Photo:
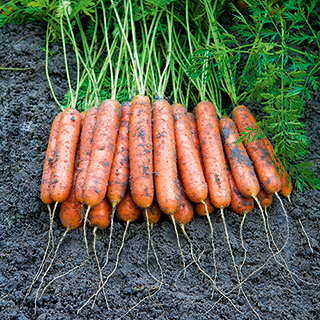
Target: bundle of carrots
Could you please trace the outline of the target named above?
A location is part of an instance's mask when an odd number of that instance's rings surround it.
[[[82,224],[83,216],[80,209],[85,205],[88,207],[86,217],[90,225],[103,229],[109,225],[111,209],[114,214],[116,206],[120,220],[133,222],[140,214],[139,208],[144,210],[144,216],[152,224],[157,222],[160,217],[159,210],[154,209],[158,204],[162,212],[168,214],[181,225],[188,223],[192,218],[194,202],[194,211],[201,215],[213,212],[214,208],[222,209],[230,206],[231,210],[239,214],[247,213],[253,209],[253,199],[260,203],[263,207],[271,204],[273,194],[278,193],[289,198],[292,188],[287,173],[274,153],[271,145],[267,138],[247,139],[244,144],[238,141],[239,133],[256,127],[255,119],[245,106],[237,106],[232,113],[232,119],[224,115],[219,122],[213,104],[205,101],[199,103],[195,110],[195,114],[188,113],[182,105],[177,104],[171,105],[165,100],[156,100],[151,107],[149,98],[142,96],[136,96],[131,103],[120,104],[112,100],[105,100],[99,108],[92,108],[85,114],[80,115],[75,109],[69,108],[57,115],[53,123],[44,165],[41,189],[41,197],[44,204],[62,203],[60,210],[60,220],[65,227],[70,229],[77,228]]]

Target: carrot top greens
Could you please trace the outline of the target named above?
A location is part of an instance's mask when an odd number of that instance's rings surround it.
[[[46,73],[53,97],[61,110],[70,106],[82,111],[97,105],[106,98],[118,99],[121,103],[136,94],[164,97],[175,102],[179,102],[192,109],[200,100],[210,100],[214,105],[218,115],[229,114],[234,106],[250,100],[259,102],[266,116],[258,122],[265,135],[271,132],[277,156],[281,156],[284,165],[300,191],[309,187],[320,189],[320,180],[311,169],[312,163],[304,161],[310,144],[301,117],[314,90],[318,89],[320,61],[319,55],[320,41],[319,15],[318,10],[320,0],[291,0],[287,1],[255,0],[246,0],[248,8],[240,11],[228,0],[140,0],[100,1],[84,0],[78,1],[56,0],[12,0],[0,5],[0,27],[7,23],[29,23],[39,19],[47,22],[46,41]],[[58,101],[51,83],[49,65],[50,55],[50,44],[54,40],[62,43],[68,86],[64,101]],[[76,79],[71,79],[69,72],[69,54],[75,54]],[[232,24],[224,25],[222,16],[233,20]],[[259,136],[259,131],[252,129],[249,134],[255,131],[255,136]],[[243,134],[239,139],[244,140],[247,135]],[[313,50],[306,51],[305,46]],[[71,53],[67,46],[72,46]]]

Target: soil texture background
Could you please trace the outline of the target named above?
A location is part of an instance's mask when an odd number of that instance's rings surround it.
[[[146,257],[148,238],[147,226],[143,219],[130,224],[117,270],[110,279],[106,287],[109,310],[101,293],[92,309],[90,303],[77,314],[78,310],[96,290],[99,282],[99,275],[92,248],[93,240],[92,228],[87,227],[90,252],[90,260],[72,272],[50,284],[41,297],[42,289],[55,277],[64,273],[81,264],[86,258],[82,229],[70,231],[65,238],[40,290],[35,314],[35,300],[40,281],[36,282],[29,296],[23,301],[28,288],[41,262],[48,238],[49,216],[47,208],[40,200],[40,185],[42,170],[50,129],[54,117],[59,111],[51,95],[45,73],[45,54],[41,49],[45,44],[44,24],[36,23],[25,26],[7,25],[0,29],[0,67],[31,68],[25,71],[12,71],[0,70],[0,319],[119,319],[234,319],[320,319],[320,287],[310,283],[320,283],[320,191],[306,190],[302,193],[293,190],[291,205],[286,199],[282,199],[288,215],[288,224],[278,199],[274,198],[272,206],[268,209],[269,225],[278,248],[284,247],[279,255],[272,257],[261,214],[257,208],[247,216],[243,228],[244,246],[246,250],[246,260],[241,269],[243,280],[255,271],[243,284],[243,293],[236,289],[227,295],[232,303],[215,290],[208,276],[199,271],[190,254],[190,245],[179,229],[179,236],[188,267],[184,275],[182,262],[172,224],[164,217],[150,232],[163,274],[163,285],[155,295],[144,300],[126,315],[129,310],[144,298],[154,293],[159,284],[149,273],[146,266]],[[236,287],[237,279],[227,242],[221,215],[217,212],[211,215],[214,232],[217,289],[225,293]],[[215,276],[209,226],[205,218],[195,217],[185,228],[193,244],[193,251],[204,271],[211,277]],[[314,170],[320,174],[320,110],[319,91],[316,91],[306,105],[303,117],[311,144],[308,160],[314,162]],[[54,89],[61,102],[67,87],[61,45],[51,44],[50,50],[58,53],[49,59],[49,70]],[[226,209],[225,214],[229,237],[237,266],[242,264],[245,252],[240,241],[240,231],[241,218]],[[125,226],[116,218],[109,262],[104,271],[105,276],[113,269]],[[97,232],[96,250],[100,260],[104,264],[110,229]],[[53,231],[55,242],[59,241],[65,231],[56,215],[54,219]],[[148,268],[155,278],[161,279],[161,272],[151,251]],[[258,104],[249,102],[248,106],[257,118],[263,115]],[[312,252],[298,219],[300,219],[309,238]],[[74,61],[70,51],[70,66]],[[71,77],[75,78],[75,72],[71,70]]]

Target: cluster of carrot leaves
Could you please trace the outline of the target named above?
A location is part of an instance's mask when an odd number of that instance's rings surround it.
[[[275,146],[275,153],[282,157],[282,161],[289,172],[291,178],[295,180],[295,187],[301,191],[305,187],[311,187],[320,190],[320,181],[311,169],[312,163],[304,161],[307,154],[310,143],[307,137],[305,126],[300,120],[305,109],[305,103],[320,85],[319,72],[320,68],[319,45],[320,37],[319,24],[317,22],[318,32],[311,25],[311,20],[319,21],[315,8],[320,4],[318,0],[305,1],[297,0],[278,2],[275,6],[271,1],[259,0],[257,1],[248,1],[250,16],[250,20],[245,18],[241,13],[237,12],[235,18],[237,22],[233,27],[233,31],[238,33],[240,41],[249,42],[253,45],[247,49],[247,61],[238,82],[239,90],[243,90],[242,97],[248,100],[254,99],[262,103],[266,116],[261,124],[266,132],[271,132]],[[301,50],[301,45],[309,46],[313,44],[316,52]]]
[[[306,188],[320,189],[320,180],[311,169],[312,163],[304,161],[310,145],[304,125],[301,121],[306,102],[320,85],[319,74],[320,67],[319,48],[320,35],[319,26],[319,19],[316,8],[320,9],[318,0],[305,1],[299,0],[283,1],[247,0],[248,10],[240,11],[232,5],[234,23],[231,29],[227,31],[219,22],[211,8],[206,9],[207,15],[202,23],[211,23],[214,27],[218,40],[207,45],[202,45],[191,57],[192,63],[189,70],[192,77],[199,77],[202,73],[202,67],[205,63],[210,70],[209,77],[216,77],[220,88],[230,99],[231,108],[243,101],[256,100],[262,104],[262,108],[266,114],[265,118],[258,123],[266,136],[270,131],[275,147],[275,153],[280,156],[284,165],[288,170],[291,179],[295,181],[296,188],[301,191]],[[309,46],[313,44],[314,52],[301,50],[301,46]],[[249,130],[247,134],[243,134],[240,140],[247,138],[253,131]],[[310,21],[316,21],[316,26],[312,26]],[[256,138],[260,135],[257,129]]]
[[[320,189],[320,180],[311,169],[312,163],[304,161],[310,144],[304,124],[301,120],[307,101],[319,86],[320,51],[320,0],[245,0],[242,4],[246,9],[235,8],[237,1],[219,0],[110,0],[77,0],[10,0],[0,6],[0,27],[6,23],[29,23],[39,19],[47,22],[46,63],[47,76],[53,96],[61,109],[71,105],[81,111],[97,105],[106,98],[118,99],[121,103],[137,93],[158,96],[193,107],[201,100],[206,99],[212,101],[216,108],[218,115],[227,114],[238,104],[254,99],[261,104],[266,116],[258,123],[264,134],[271,134],[275,147],[275,152],[281,159],[297,189],[301,191],[306,188]],[[61,103],[56,99],[51,83],[48,66],[50,43],[55,41],[62,42],[69,89]],[[76,58],[77,80],[69,79],[67,46],[71,46]],[[223,25],[224,18],[233,19],[232,24]],[[311,47],[313,51],[306,51],[304,47]],[[244,133],[239,139],[247,138]],[[256,130],[257,137],[260,131]]]

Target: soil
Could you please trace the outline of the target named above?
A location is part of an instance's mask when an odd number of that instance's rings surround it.
[[[214,319],[270,319],[320,319],[320,287],[311,283],[320,284],[320,192],[312,190],[292,191],[292,204],[282,198],[288,217],[288,224],[278,199],[274,198],[272,206],[268,209],[269,223],[275,242],[279,248],[284,246],[280,255],[273,257],[269,248],[262,218],[257,208],[247,216],[243,226],[243,237],[246,250],[246,260],[242,267],[243,280],[252,274],[243,284],[243,291],[238,294],[237,279],[227,242],[220,213],[211,214],[214,231],[217,288],[225,293],[235,288],[228,296],[234,305],[215,290],[208,276],[214,277],[215,272],[208,224],[205,218],[195,217],[185,228],[192,242],[194,252],[206,274],[202,273],[192,261],[189,244],[179,229],[179,236],[188,267],[184,274],[182,262],[172,224],[165,217],[150,231],[163,274],[163,286],[153,297],[145,298],[154,293],[159,283],[147,272],[146,261],[148,232],[146,223],[142,220],[130,224],[117,269],[106,286],[109,310],[101,293],[92,309],[90,304],[77,313],[77,311],[97,289],[99,278],[97,266],[92,250],[93,238],[92,230],[88,227],[88,238],[90,249],[90,260],[72,272],[55,280],[38,299],[35,314],[35,296],[41,281],[36,282],[29,296],[23,301],[28,288],[40,265],[48,239],[49,219],[47,207],[41,202],[39,190],[42,170],[51,124],[59,110],[51,95],[45,73],[45,54],[41,49],[45,44],[44,26],[40,22],[25,26],[7,25],[0,29],[0,67],[30,68],[24,71],[0,70],[0,279],[0,319],[119,319]],[[86,258],[82,229],[70,231],[62,242],[51,269],[44,280],[43,288],[55,277],[64,273],[81,264]],[[319,90],[306,103],[306,110],[303,117],[311,144],[307,160],[312,161],[316,172],[320,172],[320,111]],[[59,44],[52,44],[50,50],[58,53],[50,57],[49,68],[53,87],[60,102],[67,89],[62,50]],[[226,209],[225,214],[229,237],[237,267],[242,264],[244,252],[240,239],[241,218]],[[125,226],[116,218],[109,262],[105,270],[106,275],[113,269]],[[96,247],[100,261],[104,263],[110,228],[99,232]],[[56,214],[52,228],[56,244],[65,232]],[[153,276],[160,280],[160,270],[153,255],[149,254],[149,269]],[[262,115],[259,104],[249,103],[249,107],[257,117]],[[302,223],[310,241],[311,250],[298,218]],[[70,66],[74,61],[72,51],[70,51]],[[129,310],[144,298],[142,302],[131,311]]]

